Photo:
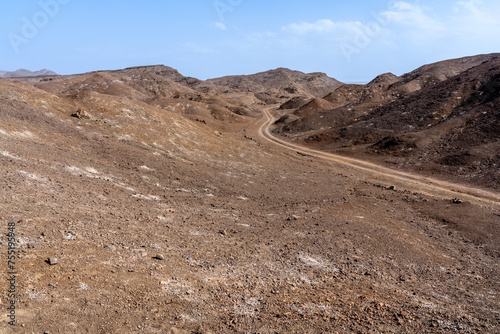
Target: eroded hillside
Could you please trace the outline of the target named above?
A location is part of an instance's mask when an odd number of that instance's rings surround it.
[[[435,175],[460,182],[487,187],[498,190],[500,186],[499,161],[500,141],[499,87],[500,59],[497,54],[453,60],[425,66],[399,78],[390,74],[379,77],[366,85],[344,85],[322,99],[316,99],[288,113],[279,120],[275,131],[297,141],[325,150],[368,159],[429,175]]]
[[[333,161],[327,161],[278,147],[259,135],[263,110],[282,113],[277,106],[266,105],[264,100],[304,102],[304,91],[283,95],[281,86],[265,100],[253,91],[228,90],[227,86],[186,78],[168,67],[143,67],[123,70],[62,77],[31,78],[0,81],[0,220],[5,232],[1,240],[4,250],[8,223],[15,222],[17,249],[16,327],[9,327],[6,306],[10,301],[6,288],[0,290],[1,313],[0,328],[15,333],[63,332],[114,333],[331,333],[498,332],[498,276],[500,206],[493,201],[472,202],[454,192],[439,196],[430,195],[414,184]],[[6,283],[7,261],[2,262],[1,280]],[[485,104],[490,102],[490,95],[477,93]],[[47,263],[48,258],[58,258],[58,264]],[[323,96],[310,93],[309,99]]]

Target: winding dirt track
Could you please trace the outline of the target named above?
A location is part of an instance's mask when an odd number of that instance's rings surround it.
[[[267,108],[263,110],[265,119],[258,130],[258,135],[268,141],[274,144],[293,151],[309,156],[319,158],[351,167],[369,173],[373,176],[382,177],[381,182],[396,181],[401,185],[402,184],[410,191],[419,193],[436,198],[447,199],[457,198],[481,205],[487,205],[496,207],[500,207],[500,194],[443,181],[392,169],[364,161],[311,149],[295,144],[286,141],[276,137],[272,134],[270,129],[275,120],[269,111],[275,108]]]

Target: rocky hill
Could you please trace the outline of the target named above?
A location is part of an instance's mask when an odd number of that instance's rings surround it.
[[[275,102],[287,97],[291,98],[301,94],[310,97],[321,97],[343,84],[335,79],[329,77],[323,73],[312,73],[306,74],[299,71],[295,71],[284,68],[277,69],[250,75],[231,76],[220,78],[207,80],[207,82],[224,87],[226,92],[253,92],[256,96],[265,101],[271,101]]]
[[[329,102],[331,107],[323,103],[323,108],[314,100],[299,108],[291,111],[292,116],[285,116],[277,122],[276,132],[323,149],[351,155],[360,155],[380,161],[384,161],[417,171],[442,174],[475,184],[500,189],[500,177],[498,170],[500,144],[499,129],[498,87],[500,66],[499,54],[494,54],[447,61],[424,66],[401,77],[387,74],[377,78],[366,85],[344,85],[325,97],[323,101]],[[312,104],[317,112],[302,112]]]
[[[260,115],[284,115],[279,128],[310,144],[363,158],[395,161],[398,170],[414,162],[413,169],[434,167],[471,173],[469,181],[481,186],[488,168],[494,185],[494,168],[498,162],[499,59],[493,59],[412,93],[391,86],[404,79],[386,73],[365,86],[338,84],[322,75],[310,75],[280,70],[254,76],[208,82],[186,77],[166,66],[152,66],[74,75],[0,79],[0,246],[4,251],[14,248],[13,260],[0,260],[0,333],[164,333],[187,334],[239,333],[500,333],[499,318],[500,199],[498,194],[481,190],[467,192],[453,184],[414,182],[421,177],[393,177],[394,169],[370,168],[308,154],[301,148],[275,143],[261,131],[269,125]],[[16,305],[16,326],[9,325],[12,304]],[[266,103],[283,102],[283,109]],[[303,130],[295,130],[296,122],[302,122]]]

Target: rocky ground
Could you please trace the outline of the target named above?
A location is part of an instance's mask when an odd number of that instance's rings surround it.
[[[457,196],[430,196],[417,186],[351,166],[310,156],[275,145],[258,134],[263,119],[228,113],[224,104],[208,113],[202,113],[210,95],[180,97],[162,96],[176,100],[156,104],[144,96],[134,98],[97,91],[117,79],[112,77],[108,83],[85,91],[85,86],[72,82],[65,87],[51,81],[51,89],[39,90],[30,84],[0,81],[0,218],[2,250],[7,254],[9,222],[15,222],[16,248],[16,326],[8,325],[9,286],[7,257],[1,262],[0,331],[7,333],[452,333],[495,333],[500,331],[499,275],[500,237],[500,203],[492,201],[471,201]],[[240,92],[228,106],[243,107],[260,116],[264,106]],[[240,101],[254,101],[251,106]]]
[[[496,190],[500,190],[500,140],[500,54],[492,54],[463,58],[427,65],[400,77],[390,74],[381,75],[366,85],[343,85],[325,97],[317,97],[304,104],[288,103],[281,108],[290,108],[279,121],[276,131],[292,140],[323,150],[374,161],[378,163],[427,175],[438,175],[443,178],[471,185],[478,185]]]

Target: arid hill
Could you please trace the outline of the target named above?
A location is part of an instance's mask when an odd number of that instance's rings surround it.
[[[499,333],[500,198],[499,194],[401,173],[399,165],[392,169],[358,164],[299,147],[268,135],[274,118],[286,114],[279,125],[304,143],[372,160],[406,161],[414,169],[473,170],[477,175],[466,180],[481,185],[488,170],[494,183],[494,167],[498,162],[498,113],[499,59],[493,59],[412,93],[391,86],[403,79],[390,74],[382,75],[366,86],[348,85],[340,85],[322,74],[306,74],[280,69],[251,76],[205,81],[189,78],[166,66],[149,66],[65,76],[0,79],[0,245],[5,255],[9,246],[15,248],[13,261],[0,261],[0,333],[157,333],[180,334],[257,333]],[[6,308],[15,303],[15,326],[8,325],[12,312]],[[8,272],[15,270],[14,282]],[[292,128],[301,122],[303,129]]]
[[[308,74],[283,68],[277,69],[250,75],[231,76],[208,80],[206,81],[226,88],[225,92],[252,92],[259,98],[269,103],[275,103],[284,98],[290,98],[300,95],[304,95],[308,97],[321,97],[343,84],[335,79],[329,77],[323,73],[312,73]]]
[[[471,57],[428,65],[399,78],[390,74],[378,78],[366,85],[343,85],[323,99],[333,104],[332,108],[313,113],[300,114],[308,104],[292,111],[293,117],[285,116],[277,122],[278,128],[274,131],[325,150],[339,152],[353,156],[362,156],[424,173],[446,175],[457,180],[496,189],[500,188],[499,162],[500,142],[499,85],[500,61],[499,54]]]
[[[87,95],[99,94],[122,97],[128,99],[141,102],[189,117],[191,119],[206,123],[216,123],[222,128],[226,126],[224,122],[229,119],[236,119],[241,115],[254,117],[258,115],[253,105],[259,102],[254,96],[240,96],[231,99],[219,96],[217,92],[221,88],[215,87],[200,80],[184,77],[178,71],[166,66],[144,66],[115,71],[104,71],[75,75],[53,77],[29,78],[16,80],[21,82],[25,82],[53,94],[70,97],[75,100],[86,100]]]

